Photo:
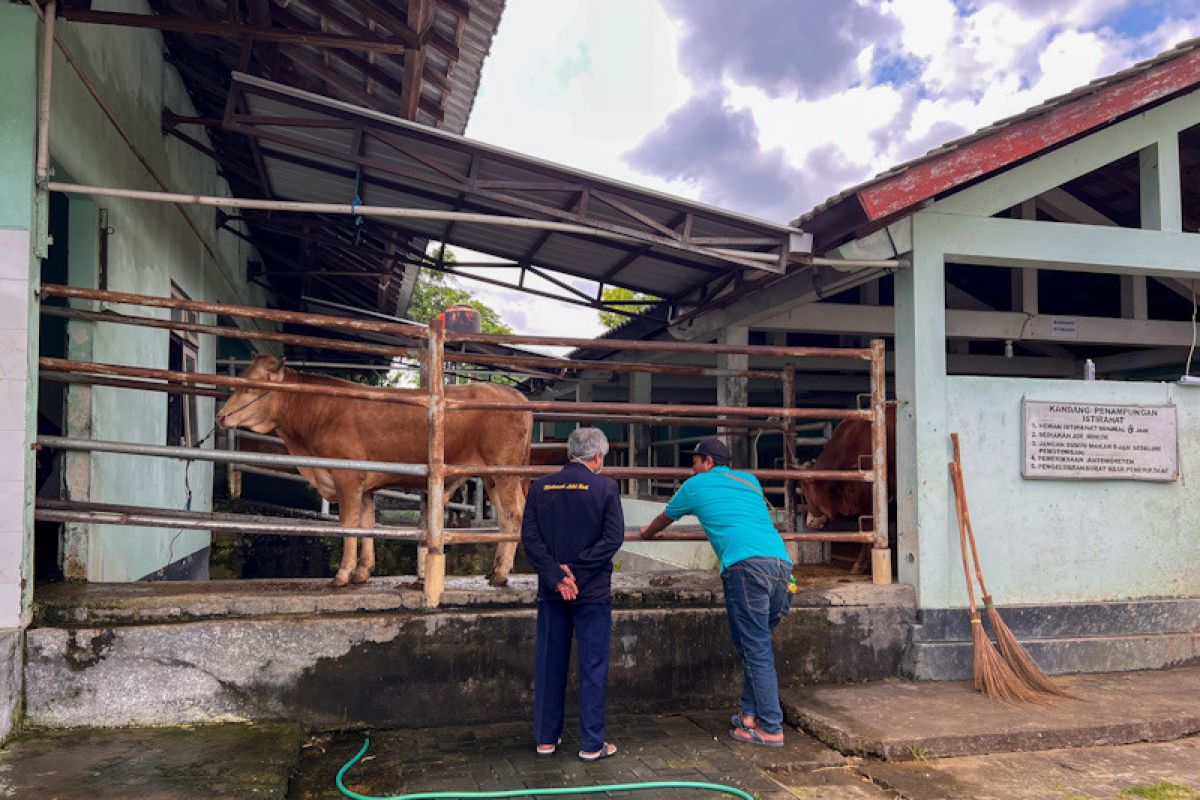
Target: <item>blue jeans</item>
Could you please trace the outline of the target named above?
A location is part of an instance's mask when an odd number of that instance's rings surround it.
[[[744,684],[740,704],[742,716],[753,716],[762,731],[773,734],[782,732],[783,717],[779,699],[777,676],[771,641],[772,630],[790,610],[791,595],[787,588],[792,566],[787,562],[776,558],[756,557],[736,562],[721,573],[732,641],[743,662]]]
[[[555,744],[563,732],[567,679],[573,637],[577,647],[579,682],[579,704],[581,751],[596,752],[604,747],[606,722],[605,713],[612,607],[610,603],[578,604],[549,599],[538,601],[535,664],[534,739],[537,744]]]

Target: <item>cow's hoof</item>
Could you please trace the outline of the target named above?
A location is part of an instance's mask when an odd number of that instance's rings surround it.
[[[495,571],[493,571],[487,574],[487,581],[491,586],[498,587],[505,587],[508,583],[508,574]]]
[[[328,585],[331,588],[343,588],[349,585],[351,572],[348,570],[339,569],[334,577]]]
[[[367,583],[370,577],[372,569],[371,567],[361,567],[355,569],[351,575],[350,582],[354,584],[363,584]]]

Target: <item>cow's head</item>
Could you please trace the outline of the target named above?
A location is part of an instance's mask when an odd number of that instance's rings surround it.
[[[825,529],[831,520],[830,510],[831,504],[828,495],[828,482],[813,480],[798,480],[798,491],[802,496],[807,509],[805,521],[806,530],[813,531],[820,531]],[[800,465],[801,469],[813,468],[816,460],[810,460]]]
[[[278,425],[286,403],[286,393],[257,388],[244,388],[236,391],[229,397],[217,413],[217,423],[224,428],[243,428],[259,433],[271,433]],[[258,355],[250,365],[241,373],[240,377],[261,381],[282,382],[285,378],[284,359],[269,355]]]

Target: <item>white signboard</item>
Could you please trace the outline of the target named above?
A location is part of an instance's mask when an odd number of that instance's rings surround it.
[[[1175,406],[1116,405],[1057,402],[1023,401],[1023,451],[1022,474],[1025,478],[1175,481],[1178,477],[1177,418]]]
[[[1076,319],[1070,318],[1051,318],[1051,336],[1055,338],[1075,340],[1078,339],[1078,323]]]

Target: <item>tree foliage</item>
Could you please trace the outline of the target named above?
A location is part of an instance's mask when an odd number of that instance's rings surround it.
[[[661,298],[621,287],[609,286],[604,289],[602,296],[603,301],[631,301],[644,300],[648,302],[644,305],[623,305],[619,308],[635,313],[639,313],[648,309]],[[607,330],[611,330],[619,326],[630,318],[616,312],[600,311],[600,322]]]
[[[513,330],[503,322],[499,313],[485,303],[473,298],[469,292],[449,285],[449,275],[426,266],[421,271],[416,283],[408,310],[404,317],[410,320],[425,324],[452,305],[467,304],[480,313],[482,333],[511,334]],[[453,264],[455,260],[453,252],[447,251],[444,256],[444,263]],[[426,262],[434,263],[435,255]]]

